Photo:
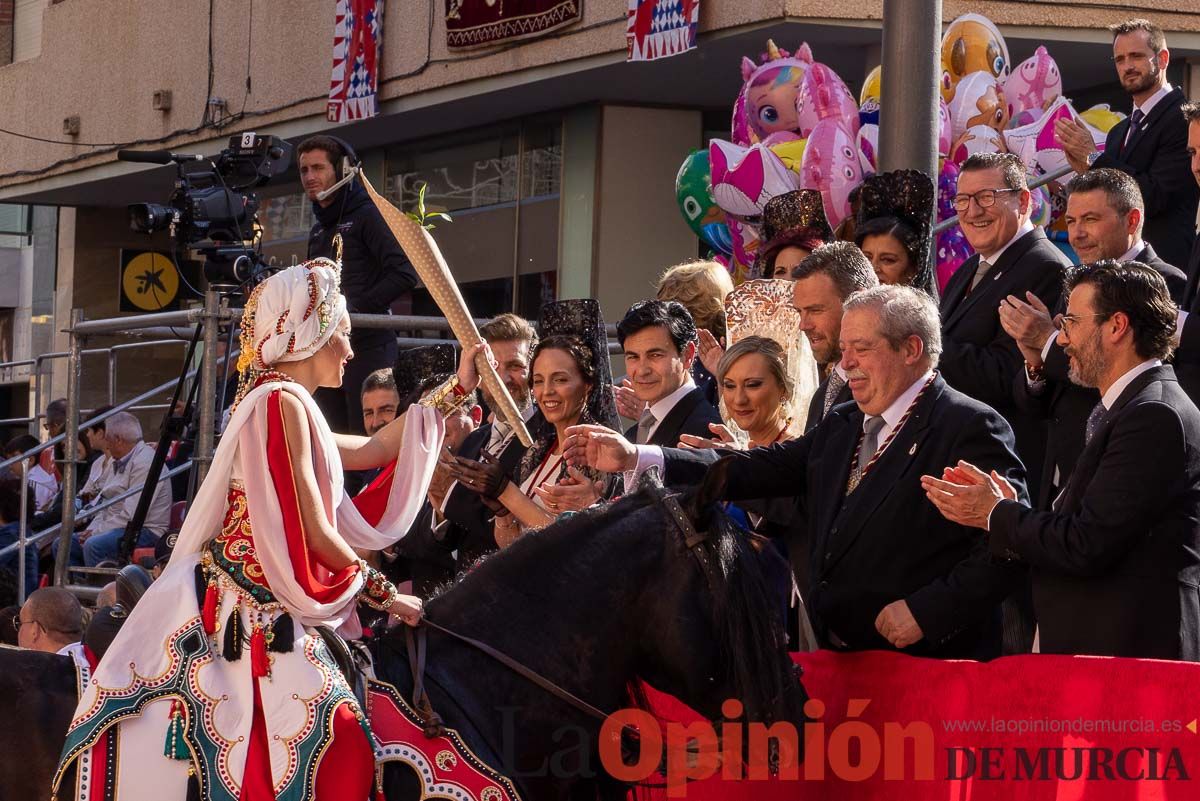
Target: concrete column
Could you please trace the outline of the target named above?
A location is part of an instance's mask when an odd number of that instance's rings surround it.
[[[633,302],[652,296],[656,281],[667,267],[696,257],[699,249],[696,237],[683,220],[675,198],[674,183],[679,167],[688,154],[701,145],[702,123],[700,111],[613,106],[605,106],[602,114],[597,202],[599,206],[593,291],[608,321],[616,321]]]
[[[597,184],[599,170],[600,124],[601,114],[598,105],[570,110],[564,115],[562,134],[562,171],[560,196],[559,246],[557,294],[558,299],[593,297],[593,268],[596,248]]]

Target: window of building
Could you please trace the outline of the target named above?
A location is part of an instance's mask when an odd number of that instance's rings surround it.
[[[486,130],[396,146],[386,151],[386,191],[390,200],[406,211],[416,208],[420,188],[424,185],[426,209],[450,213],[452,221],[435,220],[431,233],[443,252],[472,314],[483,318],[511,310],[535,320],[543,304],[556,298],[559,242],[559,198],[562,169],[561,121],[555,117],[528,120]],[[422,315],[441,314],[427,291],[414,291],[411,313]]]
[[[43,16],[49,0],[15,0],[13,7],[11,42],[11,61],[16,62],[36,57],[41,53]]]

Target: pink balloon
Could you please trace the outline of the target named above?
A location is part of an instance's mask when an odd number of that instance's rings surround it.
[[[855,135],[839,120],[828,119],[817,123],[810,134],[802,160],[801,175],[802,188],[816,189],[821,192],[828,221],[835,229],[851,212],[849,196],[854,187],[861,183],[863,177]]]
[[[819,122],[826,120],[840,121],[853,134],[857,133],[859,122],[858,104],[845,83],[834,71],[824,64],[814,63],[808,69],[800,83],[796,99],[796,107],[799,129],[799,135],[803,138],[808,137]]]
[[[1004,83],[1004,93],[1008,103],[1010,116],[1014,118],[1024,111],[1032,110],[1039,111],[1045,108],[1062,93],[1062,79],[1057,65],[1044,46],[1039,46],[1031,57],[1020,63]]]

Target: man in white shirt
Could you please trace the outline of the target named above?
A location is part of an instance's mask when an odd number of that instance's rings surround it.
[[[632,443],[676,446],[682,434],[708,438],[713,435],[709,425],[722,423],[719,414],[692,380],[690,369],[696,356],[697,334],[695,323],[686,308],[681,303],[647,300],[634,304],[617,325],[617,334],[624,353],[627,374],[637,399],[646,405],[637,423],[625,433]]]
[[[1015,498],[1004,480],[965,464],[949,463],[946,478],[933,474],[922,477],[930,498],[947,519],[990,532],[987,543],[992,554],[1032,565],[1034,602],[1042,652],[1200,661],[1200,595],[1195,591],[1200,578],[1200,412],[1180,388],[1171,367],[1161,361],[1169,354],[1176,324],[1176,310],[1160,274],[1142,265],[1105,260],[1073,271],[1069,284],[1070,296],[1059,339],[1070,359],[1070,381],[1099,390],[1100,398],[1086,421],[1086,444],[1073,472],[1051,510],[1036,510]]]
[[[1129,94],[1133,105],[1130,116],[1109,131],[1103,152],[1098,152],[1090,132],[1077,120],[1059,120],[1054,130],[1074,171],[1081,173],[1093,167],[1116,168],[1131,175],[1138,183],[1146,202],[1145,238],[1154,243],[1163,259],[1177,266],[1186,264],[1195,234],[1195,218],[1200,190],[1190,174],[1186,149],[1187,123],[1180,110],[1186,98],[1181,90],[1170,85],[1166,79],[1170,55],[1162,28],[1146,19],[1132,19],[1109,27],[1113,37],[1113,62],[1123,89]]]
[[[107,419],[105,430],[107,451],[112,461],[109,476],[92,505],[100,504],[131,489],[144,487],[154,454],[154,447],[142,440],[142,428],[136,417],[126,412],[120,412]],[[75,536],[82,547],[83,562],[89,567],[98,565],[102,561],[119,559],[121,538],[137,507],[140,493],[135,494],[99,512],[89,522],[87,530]],[[170,523],[171,487],[169,479],[159,479],[142,528],[133,547],[152,547]]]

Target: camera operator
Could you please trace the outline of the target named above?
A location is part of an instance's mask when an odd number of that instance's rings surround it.
[[[327,136],[314,136],[303,141],[297,148],[299,171],[306,195],[312,201],[316,222],[310,234],[307,257],[334,257],[333,237],[340,233],[343,241],[341,289],[350,312],[386,314],[394,301],[418,283],[415,271],[360,182],[352,181],[322,201],[316,196],[339,180],[346,149],[338,140]],[[350,337],[354,356],[347,366],[341,389],[319,389],[315,396],[333,432],[362,433],[362,410],[359,392],[367,376],[377,369],[393,367],[398,352],[394,331],[355,326]]]

